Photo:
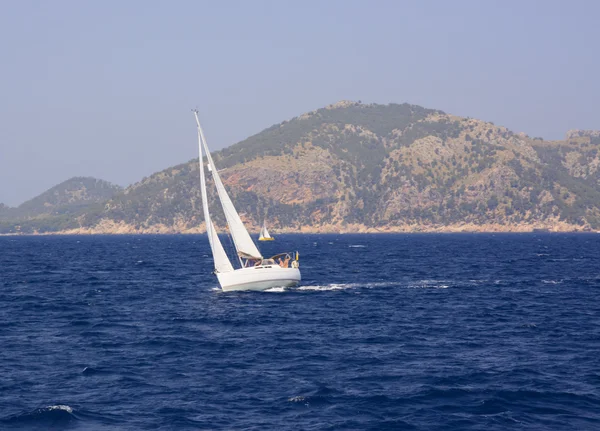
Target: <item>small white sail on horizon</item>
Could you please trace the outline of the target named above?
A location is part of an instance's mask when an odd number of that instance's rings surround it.
[[[223,290],[262,290],[274,287],[285,287],[297,285],[301,279],[297,251],[293,260],[294,253],[281,253],[269,259],[265,259],[256,246],[242,222],[221,180],[209,151],[198,117],[197,111],[194,111],[198,131],[199,149],[199,162],[201,193],[206,230],[213,256],[216,276]],[[237,254],[241,268],[235,269],[225,251],[210,216],[207,194],[203,158],[205,152],[208,163],[208,169],[212,176],[217,192]]]
[[[264,220],[260,232],[259,237],[259,241],[270,241],[274,240],[274,237],[271,236],[266,226],[266,220]]]

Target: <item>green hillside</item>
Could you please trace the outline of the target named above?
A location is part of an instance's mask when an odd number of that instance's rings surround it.
[[[77,219],[87,212],[93,210],[96,204],[100,210],[101,205],[120,192],[122,188],[108,182],[90,177],[74,177],[55,186],[34,198],[25,202],[16,208],[0,207],[0,230],[7,231],[13,231],[32,232],[36,230],[47,231],[61,230],[74,226],[78,226]]]
[[[409,104],[386,105],[340,102],[273,126],[241,142],[214,154],[215,161],[239,211],[251,227],[257,228],[266,215],[275,231],[407,231],[434,230],[461,231],[477,230],[524,231],[538,227],[554,230],[600,230],[600,133],[595,131],[569,131],[564,140],[551,142],[515,133],[489,122],[455,116]],[[202,222],[197,159],[157,173],[127,188],[101,204],[80,201],[75,212],[46,213],[50,217],[63,217],[62,229],[78,229],[89,232],[181,232],[197,230]],[[25,228],[40,231],[56,229],[43,224],[45,216]],[[224,224],[213,197],[211,207],[218,224]],[[6,222],[3,226],[5,232],[15,228]]]

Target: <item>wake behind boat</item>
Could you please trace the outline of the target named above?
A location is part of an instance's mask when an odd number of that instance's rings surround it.
[[[275,287],[288,287],[297,285],[301,279],[298,258],[298,253],[284,253],[265,259],[250,236],[239,216],[221,180],[210,153],[198,117],[198,113],[194,109],[194,114],[197,125],[199,145],[199,159],[201,194],[206,230],[213,256],[216,276],[223,291],[246,290],[263,290]],[[236,264],[239,268],[234,267],[223,247],[211,218],[209,210],[203,159],[203,151],[207,157],[208,169],[211,174],[217,190],[218,197],[224,212],[237,255]]]

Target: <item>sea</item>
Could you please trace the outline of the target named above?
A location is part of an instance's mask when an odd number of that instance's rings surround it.
[[[274,242],[260,244],[264,255],[298,250],[303,280],[298,288],[275,288],[265,292],[222,292],[218,287],[207,239],[204,235],[142,236],[44,236],[0,237],[0,430],[596,430],[600,429],[600,234],[527,234],[449,234],[277,235]]]

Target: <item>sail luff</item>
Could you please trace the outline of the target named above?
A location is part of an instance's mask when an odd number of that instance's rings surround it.
[[[204,136],[202,129],[198,121],[198,128],[202,145],[206,154],[209,165],[217,190],[219,197],[238,255],[242,254],[256,258],[262,259],[262,255],[254,243],[239,216],[221,180],[213,161]]]
[[[210,217],[206,188],[206,184],[204,170],[200,130],[198,131],[199,147],[199,159],[200,181],[202,203],[207,235],[212,252],[213,255],[214,265],[217,272],[229,272],[235,270],[229,260],[215,229],[214,225]],[[197,124],[199,125],[197,114],[195,113]]]

